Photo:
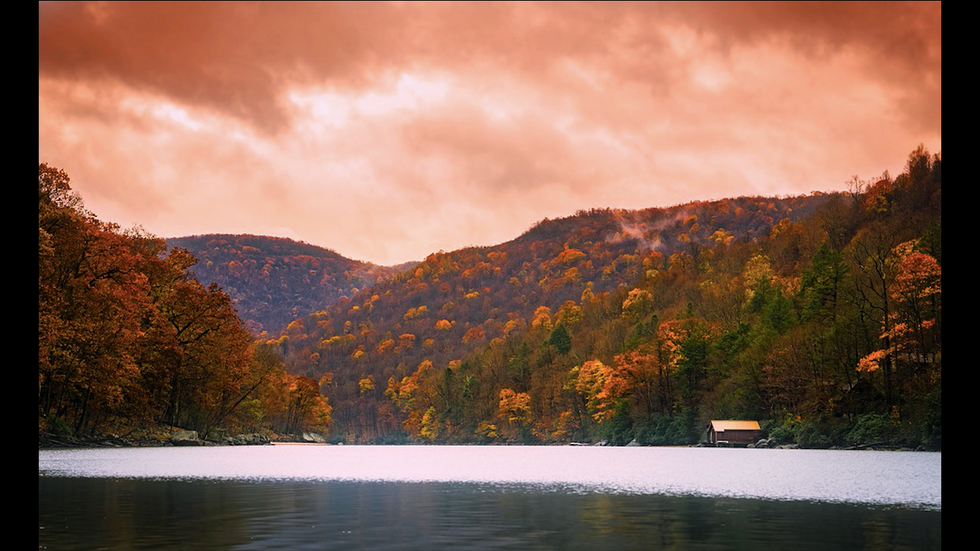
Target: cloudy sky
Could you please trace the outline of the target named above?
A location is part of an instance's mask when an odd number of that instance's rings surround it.
[[[902,172],[909,153],[921,143],[932,153],[941,153],[941,4],[916,2],[662,3],[472,3],[458,2],[327,3],[39,2],[39,161],[66,170],[87,208],[102,219],[165,237],[212,233],[245,233],[287,237],[330,248],[350,258],[388,264],[424,258],[430,252],[509,241],[539,221],[598,207],[643,208],[746,195],[785,195],[845,189],[847,180]]]

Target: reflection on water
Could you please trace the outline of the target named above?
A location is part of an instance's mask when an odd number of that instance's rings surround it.
[[[941,453],[808,450],[783,450],[682,448],[529,446],[256,446],[244,447],[152,448],[57,450],[39,451],[39,473],[54,476],[129,478],[272,480],[347,480],[401,482],[469,482],[495,484],[534,484],[605,492],[684,495],[915,505],[941,509]]]
[[[941,454],[878,452],[664,448],[340,446],[265,446],[249,447],[70,450],[39,451],[39,547],[43,549],[495,549],[910,549],[941,549]]]
[[[555,489],[463,483],[178,481],[167,480],[39,477],[39,548],[48,549],[516,549],[941,549],[941,512],[907,508],[745,499],[597,493],[593,492],[566,493]]]

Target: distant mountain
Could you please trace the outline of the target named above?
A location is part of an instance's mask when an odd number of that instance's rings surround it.
[[[199,261],[192,269],[198,280],[205,284],[216,283],[232,298],[241,317],[253,334],[267,333],[277,335],[292,321],[315,312],[338,300],[355,296],[359,290],[379,283],[411,265],[385,267],[346,258],[328,249],[284,238],[249,235],[211,234],[166,239],[168,247],[181,247],[194,255]]]

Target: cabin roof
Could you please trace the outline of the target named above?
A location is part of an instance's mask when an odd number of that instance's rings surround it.
[[[710,422],[711,426],[716,432],[730,430],[761,430],[758,421],[742,420],[712,420]]]

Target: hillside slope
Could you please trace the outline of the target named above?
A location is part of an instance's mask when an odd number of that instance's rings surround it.
[[[389,396],[383,395],[391,381],[399,381],[429,363],[442,369],[494,343],[537,327],[543,316],[559,318],[590,297],[625,291],[673,264],[688,263],[695,267],[706,262],[711,248],[752,242],[769,234],[773,228],[810,215],[831,196],[819,194],[805,197],[783,198],[744,197],[636,211],[601,209],[581,212],[571,217],[542,221],[512,241],[493,246],[434,253],[419,264],[358,294],[321,307],[316,313],[293,321],[280,337],[269,341],[295,373],[320,379],[334,409],[334,432],[353,440],[376,440],[401,433],[403,420]]]

